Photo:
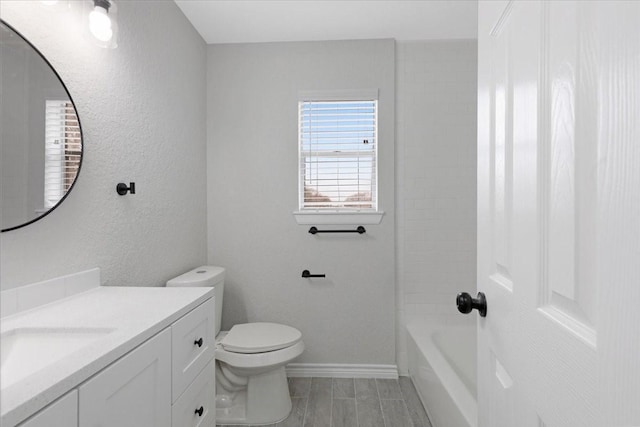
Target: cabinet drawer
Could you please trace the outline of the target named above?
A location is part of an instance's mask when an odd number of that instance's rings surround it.
[[[19,425],[18,427],[78,427],[78,394],[77,390],[73,390],[43,409],[27,421]]]
[[[172,407],[172,427],[215,427],[215,376],[214,365],[215,361],[211,360],[209,363],[189,386]]]
[[[215,308],[214,299],[211,298],[180,319],[171,326],[172,340],[172,378],[173,384],[172,403],[177,400],[187,387],[213,358],[215,353]]]

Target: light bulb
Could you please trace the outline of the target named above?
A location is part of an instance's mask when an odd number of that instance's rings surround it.
[[[89,28],[94,37],[103,42],[109,41],[113,35],[111,20],[106,9],[100,6],[96,5],[89,15]]]

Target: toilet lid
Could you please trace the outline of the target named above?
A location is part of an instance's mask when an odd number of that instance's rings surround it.
[[[233,326],[223,339],[220,342],[225,351],[240,353],[257,353],[273,351],[288,347],[296,343],[301,340],[302,335],[300,331],[292,327],[280,324],[272,323],[259,322],[255,323],[240,324]]]

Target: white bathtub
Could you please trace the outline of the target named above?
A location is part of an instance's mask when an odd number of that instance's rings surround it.
[[[409,372],[434,427],[477,427],[477,397],[476,366],[477,342],[475,325],[465,325],[435,324],[425,320],[411,322],[407,327],[407,344]]]

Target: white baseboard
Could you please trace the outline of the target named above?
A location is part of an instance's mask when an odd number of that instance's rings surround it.
[[[303,363],[292,363],[286,366],[286,372],[288,377],[322,377],[345,378],[367,378],[398,379],[398,369],[396,365],[381,365],[359,364],[325,364]]]

